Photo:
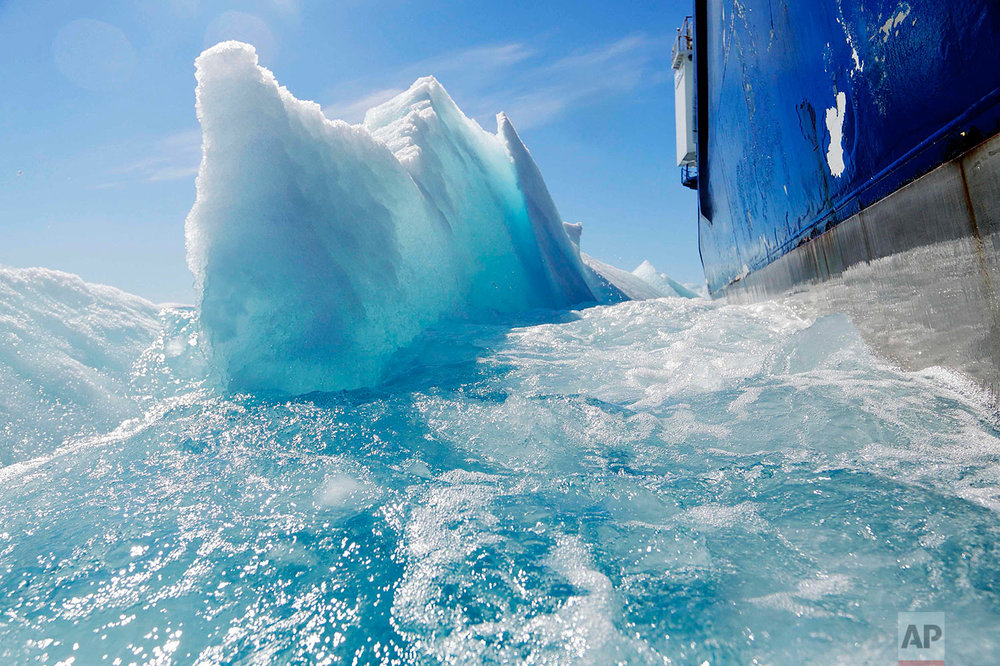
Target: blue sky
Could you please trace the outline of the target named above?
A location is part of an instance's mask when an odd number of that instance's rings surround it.
[[[183,221],[195,197],[194,179],[200,154],[200,136],[194,109],[194,58],[206,47],[229,37],[255,43],[263,63],[296,97],[318,101],[330,116],[357,122],[366,110],[427,73],[437,77],[467,114],[493,132],[495,112],[506,111],[538,163],[564,219],[584,224],[583,249],[597,258],[630,269],[646,258],[681,281],[701,281],[694,193],[681,187],[674,160],[672,76],[669,67],[670,38],[692,5],[686,0],[611,2],[605,0],[545,1],[267,0],[228,2],[205,0],[135,0],[112,2],[0,0],[0,155],[0,263],[15,266],[42,266],[69,271],[159,301],[193,302],[192,280],[184,262]]]

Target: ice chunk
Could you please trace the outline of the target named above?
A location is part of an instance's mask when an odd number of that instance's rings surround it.
[[[418,79],[408,91],[369,111],[362,126],[326,119],[317,103],[297,100],[261,66],[251,45],[227,41],[206,51],[197,59],[197,113],[203,129],[203,157],[197,182],[197,198],[186,223],[188,263],[196,278],[203,331],[217,367],[232,389],[300,392],[372,386],[383,378],[393,355],[427,327],[450,317],[480,320],[541,307],[558,308],[595,300],[591,277],[566,233],[535,163],[505,116],[499,116],[496,136],[466,117],[433,77]]]
[[[563,221],[563,225],[564,229],[571,242],[576,246],[578,252],[582,236],[582,223],[572,223]]]
[[[603,286],[595,286],[603,302],[617,302],[627,300],[643,300],[663,297],[664,295],[659,289],[631,273],[600,261],[586,254],[582,254],[583,260],[592,271],[596,278]]]
[[[140,408],[127,396],[131,366],[155,337],[159,326],[155,304],[104,285],[87,284],[74,275],[39,268],[21,269],[0,267],[0,444],[0,467],[51,451],[69,437],[110,430],[124,418],[137,414]]]
[[[644,300],[654,298],[682,296],[686,298],[695,298],[697,294],[663,274],[657,272],[650,262],[645,261],[632,273],[623,270],[598,260],[585,254],[580,255],[587,269],[585,275],[589,286],[599,302],[608,304],[629,300]],[[583,230],[582,224],[563,222],[565,232],[578,253]]]
[[[633,272],[634,275],[640,278],[653,286],[665,296],[677,296],[685,298],[697,298],[698,294],[690,289],[672,279],[668,275],[661,273],[647,260],[641,263]]]

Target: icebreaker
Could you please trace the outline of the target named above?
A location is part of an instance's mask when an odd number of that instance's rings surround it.
[[[233,390],[273,390],[290,393],[375,386],[385,375],[393,356],[429,326],[453,318],[481,321],[537,308],[560,308],[598,300],[590,286],[595,280],[568,236],[536,164],[506,116],[499,114],[497,134],[490,134],[465,116],[434,77],[419,78],[408,91],[369,111],[360,126],[325,118],[318,104],[297,99],[258,63],[253,46],[226,41],[205,51],[197,60],[197,113],[203,129],[203,156],[197,181],[197,198],[186,222],[188,264],[195,276],[203,328],[216,368]]]

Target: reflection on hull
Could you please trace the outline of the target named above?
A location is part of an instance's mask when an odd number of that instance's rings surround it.
[[[935,366],[955,367],[1000,397],[1000,304],[996,295],[1000,284],[1000,137],[996,137],[961,157],[944,165],[772,263],[723,289],[729,301],[742,302],[783,295],[806,314],[845,312],[875,350],[911,370]]]

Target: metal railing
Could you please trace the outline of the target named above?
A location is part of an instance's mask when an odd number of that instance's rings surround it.
[[[677,31],[677,35],[672,50],[672,68],[676,69],[681,66],[683,60],[691,54],[693,49],[693,26],[691,17],[685,17],[681,27]]]

